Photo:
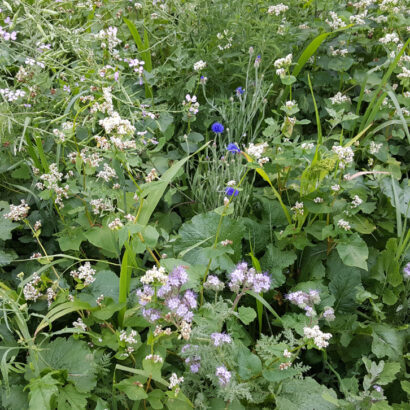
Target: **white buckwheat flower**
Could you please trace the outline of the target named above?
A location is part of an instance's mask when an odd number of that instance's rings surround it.
[[[202,61],[204,60],[200,60],[194,64],[194,67],[193,65],[195,71],[199,71],[203,70],[206,66],[206,62]]]
[[[286,12],[289,8],[288,6],[283,4],[284,3],[280,3],[278,4],[273,6],[269,6],[267,13],[271,15],[274,14],[277,16],[278,16],[282,13]]]
[[[341,219],[339,220],[338,220],[337,224],[339,228],[344,229],[346,231],[350,230],[351,228],[350,224],[346,221],[342,219]]]

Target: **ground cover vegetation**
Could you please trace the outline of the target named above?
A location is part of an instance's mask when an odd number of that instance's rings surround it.
[[[285,3],[262,0],[73,1],[13,0],[0,1],[0,406],[5,409],[283,409],[409,409],[410,379],[406,369],[410,270],[409,106],[410,98],[409,8],[406,0],[291,0]]]

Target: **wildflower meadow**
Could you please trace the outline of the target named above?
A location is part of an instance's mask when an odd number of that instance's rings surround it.
[[[141,0],[0,0],[0,408],[15,410],[275,409],[284,410],[361,410],[410,409],[409,341],[410,259],[410,10],[408,0]]]

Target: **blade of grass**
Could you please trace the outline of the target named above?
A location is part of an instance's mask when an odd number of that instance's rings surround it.
[[[387,71],[383,77],[377,89],[376,90],[372,99],[363,116],[361,124],[359,130],[360,131],[367,127],[370,122],[372,122],[378,109],[386,94],[384,92],[384,96],[380,97],[380,92],[386,84],[390,77],[393,71],[396,67],[401,57],[405,51],[410,42],[410,39],[408,39],[397,55]],[[376,111],[374,108],[376,104],[378,106]]]
[[[263,306],[261,302],[257,299],[256,298],[256,303],[258,319],[259,329],[259,335],[261,335],[262,329],[263,310]],[[259,273],[261,272],[261,268],[259,260],[254,256],[251,246],[251,251],[248,255],[252,258],[252,263],[257,272]],[[264,297],[263,296],[263,293],[261,291],[260,296]]]
[[[401,108],[400,105],[397,100],[395,93],[391,90],[390,89],[387,93],[392,100],[395,107],[399,116],[405,132],[408,139],[409,145],[410,143],[410,135],[408,127]]]
[[[275,317],[281,324],[282,326],[283,324],[281,318],[276,312],[263,297],[258,294],[250,290],[246,292],[246,293],[252,296],[263,304]]]

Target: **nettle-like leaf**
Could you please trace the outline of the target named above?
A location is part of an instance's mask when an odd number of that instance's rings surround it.
[[[52,408],[52,399],[55,398],[58,393],[58,387],[60,383],[58,380],[53,377],[53,372],[47,374],[40,378],[31,379],[29,385],[29,409],[32,410],[38,409],[51,410],[54,406]]]
[[[97,367],[94,359],[94,355],[88,346],[86,342],[71,337],[67,339],[59,337],[43,347],[40,358],[40,364],[41,368],[49,368],[57,370],[67,370],[67,379],[73,383],[79,392],[89,392],[96,386],[96,377]]]
[[[194,265],[207,265],[211,257],[212,259],[211,270],[219,267],[224,270],[229,270],[233,269],[235,263],[240,259],[242,247],[241,241],[245,233],[244,227],[240,221],[236,221],[226,216],[223,219],[219,233],[218,242],[226,240],[230,240],[234,243],[229,247],[219,247],[213,248],[216,233],[217,233],[220,216],[213,212],[194,216],[191,221],[184,223],[179,231],[179,237],[175,243],[175,252],[181,258]]]
[[[339,408],[337,396],[333,389],[330,389],[318,383],[312,378],[309,377],[302,380],[287,380],[283,382],[281,393],[276,397],[277,410],[331,410]]]

